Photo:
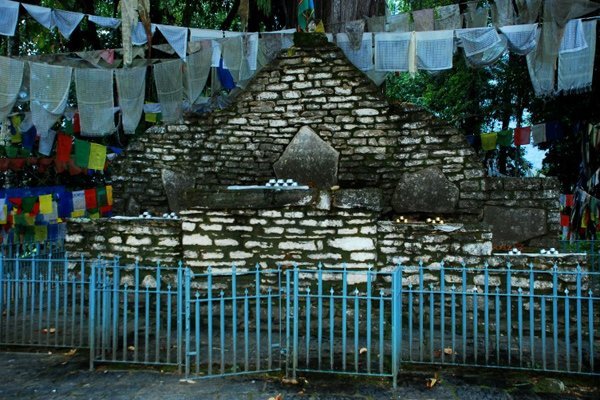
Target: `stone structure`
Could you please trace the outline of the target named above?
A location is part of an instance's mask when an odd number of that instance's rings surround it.
[[[270,65],[262,69],[228,109],[201,116],[189,116],[183,124],[154,127],[131,144],[114,174],[116,212],[137,215],[144,210],[158,215],[171,210],[184,210],[204,205],[201,193],[213,191],[223,192],[228,185],[261,185],[274,177],[294,179],[315,188],[326,188],[337,183],[341,188],[376,188],[382,191],[381,212],[374,220],[388,220],[394,211],[421,219],[428,214],[443,214],[446,220],[471,223],[485,222],[491,224],[495,244],[511,245],[516,242],[535,244],[551,244],[558,232],[558,186],[555,180],[503,178],[486,178],[480,161],[462,133],[424,110],[408,104],[390,104],[364,75],[350,64],[335,45],[329,44],[318,49],[299,48],[283,53]],[[181,193],[185,185],[194,188],[193,193]],[[241,203],[233,201],[230,208],[235,208]],[[501,216],[508,214],[517,218],[507,219]],[[257,194],[254,199],[270,196]]]

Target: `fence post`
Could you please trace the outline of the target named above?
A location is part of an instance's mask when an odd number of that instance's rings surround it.
[[[2,328],[2,316],[4,312],[4,304],[3,300],[4,296],[3,287],[4,289],[4,256],[2,252],[0,252],[0,336],[1,338]]]
[[[398,305],[398,268],[393,272],[392,279],[392,330],[392,370],[393,388],[395,389],[397,386],[397,382],[399,366],[399,358],[398,339],[399,335],[398,330],[398,320],[399,316]]]
[[[190,369],[189,357],[190,349],[190,305],[191,297],[190,288],[191,272],[189,268],[185,268],[185,281],[184,285],[185,295],[185,353],[185,378],[189,377]],[[179,339],[181,335],[178,335],[178,341]],[[180,288],[177,289],[180,290]]]
[[[177,357],[178,373],[180,373],[181,375],[183,362],[182,361],[182,312],[183,288],[189,286],[186,278],[186,282],[183,282],[183,263],[179,260],[177,271],[177,295],[177,338]]]
[[[90,309],[89,314],[89,328],[88,335],[89,333],[90,361],[90,370],[94,370],[95,348],[95,332],[96,302],[95,295],[96,297],[96,265],[92,261],[91,270],[89,290],[89,305]]]
[[[295,264],[293,274],[294,274],[293,291],[293,345],[292,374],[292,378],[296,380],[296,372],[298,365],[298,342],[299,304],[298,282],[299,278],[299,273],[298,266]]]

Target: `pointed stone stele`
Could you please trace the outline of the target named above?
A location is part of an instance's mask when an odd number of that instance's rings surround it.
[[[193,177],[186,173],[163,169],[161,172],[162,181],[169,205],[169,209],[173,212],[177,212],[181,211],[183,204],[181,204],[184,191],[194,187],[195,181]]]
[[[324,189],[329,188],[336,185],[338,181],[337,177],[339,160],[339,152],[323,140],[313,130],[304,125],[298,132],[291,141],[281,156],[273,166],[277,179],[292,179],[301,184]]]

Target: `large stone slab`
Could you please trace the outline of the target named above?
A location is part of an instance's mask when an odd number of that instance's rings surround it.
[[[364,189],[344,189],[334,192],[333,199],[333,203],[334,207],[342,209],[364,209],[374,211],[382,211],[382,193],[380,189],[374,188],[366,188]]]
[[[282,179],[293,179],[297,182],[313,187],[325,189],[337,185],[337,180],[339,157],[339,152],[323,140],[309,127],[306,126],[301,128],[289,144],[281,156],[273,166],[277,178]]]
[[[187,190],[194,187],[195,180],[191,175],[186,173],[163,169],[161,172],[163,186],[168,199],[169,209],[174,212],[178,212],[183,209],[181,202],[182,195]]]
[[[186,208],[215,209],[265,209],[287,207],[299,207],[306,206],[314,202],[317,197],[317,191],[312,189],[306,190],[283,190],[279,191],[266,189],[242,190],[221,190],[209,191],[197,189],[185,191],[182,201]]]
[[[429,213],[452,213],[456,210],[459,198],[459,190],[455,184],[448,180],[441,170],[436,167],[431,167],[416,172],[412,172],[403,174],[398,183],[392,198],[392,205],[394,210],[398,213],[410,213],[414,212]]]
[[[527,241],[547,234],[547,214],[545,210],[533,208],[523,208],[492,206],[485,206],[483,220],[487,223],[492,226],[493,239],[494,245],[510,245]]]

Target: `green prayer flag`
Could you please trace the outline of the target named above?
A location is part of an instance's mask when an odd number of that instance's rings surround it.
[[[88,167],[89,158],[90,152],[90,142],[78,139],[75,139],[75,165],[79,167],[86,168]]]
[[[513,132],[510,130],[505,130],[498,132],[497,139],[497,144],[501,146],[508,147],[512,145],[513,139]]]
[[[19,149],[17,147],[11,146],[6,146],[5,148],[7,157],[12,158],[16,158],[18,154]]]
[[[74,133],[73,125],[73,121],[68,119],[65,119],[65,123],[64,132],[65,133],[69,135],[73,135]]]
[[[27,242],[33,242],[35,238],[35,227],[33,226],[26,226],[25,229],[24,233],[25,233],[24,237],[24,241]]]
[[[493,150],[496,148],[497,140],[497,133],[490,133],[481,135],[482,149],[488,151]]]
[[[14,217],[14,224],[18,226],[23,226],[27,224],[27,222],[25,218],[25,214],[15,214]]]
[[[23,213],[31,213],[37,200],[37,197],[24,197],[22,200],[22,209]]]
[[[108,199],[107,194],[106,187],[98,187],[96,192],[97,194],[97,205],[98,207],[102,207],[108,205]]]

